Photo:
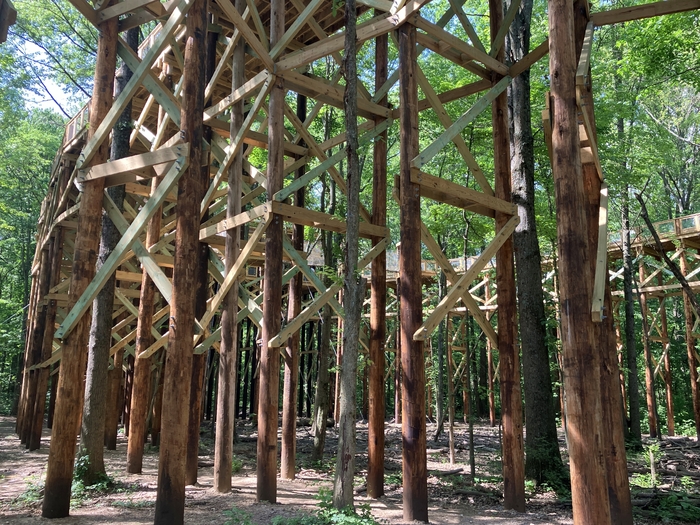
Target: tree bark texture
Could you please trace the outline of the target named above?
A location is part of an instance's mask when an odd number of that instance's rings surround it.
[[[401,337],[403,469],[403,520],[428,521],[425,391],[425,368],[422,341],[414,341],[413,335],[422,323],[422,307],[420,207],[420,194],[418,186],[410,181],[411,162],[419,153],[417,82],[415,67],[417,62],[415,25],[405,24],[398,29],[400,100],[400,171],[401,175],[400,198],[400,279],[401,283],[400,310]]]
[[[496,266],[498,318],[498,339],[500,371],[500,382],[503,432],[502,443],[504,490],[504,505],[506,509],[513,509],[521,512],[525,512],[524,467],[524,452],[519,352],[517,347],[516,300],[513,248],[513,240],[509,237],[496,254]],[[509,135],[507,97],[506,93],[502,93],[492,102],[492,113],[494,148],[495,196],[506,201],[511,201],[510,144]],[[503,21],[503,3],[499,0],[491,0],[489,4],[492,42],[498,32]],[[510,218],[507,214],[496,212],[496,231],[501,230]],[[505,54],[502,48],[495,58],[503,63]],[[494,84],[501,79],[492,73],[492,80]]]
[[[68,516],[75,453],[76,437],[79,431],[84,392],[83,388],[87,359],[86,351],[90,329],[91,313],[88,309],[62,344],[62,357],[53,430],[47,470],[42,515],[46,518],[60,518]],[[97,179],[84,183],[75,242],[67,312],[76,303],[95,275],[95,267],[100,237],[104,180]],[[111,107],[116,63],[117,31],[117,18],[102,23],[99,27],[98,47],[89,122],[88,139],[92,137]],[[105,142],[98,148],[90,165],[105,163],[109,156],[109,144]]]
[[[83,481],[87,484],[94,484],[105,472],[103,450],[106,418],[107,392],[103,385],[107,384],[109,360],[116,279],[114,273],[105,284],[93,302],[92,319],[89,342],[88,358],[81,432],[80,455],[88,458],[87,466]],[[131,121],[131,103],[128,103],[119,118],[112,133],[111,159],[115,160],[129,156],[129,138],[132,126]],[[119,241],[121,234],[107,214],[102,212],[102,231],[97,266],[97,271],[109,257]],[[115,96],[119,95],[131,78],[132,73],[124,63],[117,73]],[[125,196],[125,185],[109,187],[107,191],[118,209],[122,209]],[[133,50],[138,48],[139,28],[133,28],[127,35],[128,43]]]
[[[560,479],[564,473],[557,436],[548,351],[546,343],[546,321],[541,274],[541,257],[537,234],[535,215],[534,160],[534,142],[532,132],[530,97],[530,71],[526,70],[513,79],[508,91],[508,100],[511,118],[510,131],[512,191],[513,202],[518,205],[520,222],[513,235],[516,266],[518,312],[524,381],[525,417],[527,428],[525,443],[525,475],[539,484],[549,480]],[[509,52],[515,61],[522,59],[530,50],[530,25],[533,4],[532,0],[523,0],[508,33],[506,42]],[[508,1],[505,8],[509,8],[513,1]]]
[[[347,157],[347,204],[344,290],[343,357],[340,381],[339,439],[334,484],[333,503],[336,508],[354,507],[353,481],[355,472],[356,429],[356,388],[361,316],[365,291],[365,281],[357,272],[359,249],[360,193],[361,171],[358,154],[359,142],[357,120],[357,68],[356,35],[357,10],[355,0],[345,0],[345,50],[343,62],[346,82],[344,94],[344,102]]]
[[[629,213],[629,189],[626,190],[621,207],[623,228],[622,233],[623,273],[624,284],[625,336],[625,344],[628,374],[627,379],[627,396],[629,408],[629,426],[631,437],[636,443],[637,449],[641,444],[641,427],[639,381],[639,375],[637,362],[636,333],[634,313],[633,274],[634,269],[631,248]]]
[[[165,366],[166,372],[163,389],[162,434],[159,459],[157,495],[154,524],[159,525],[178,525],[184,523],[185,475],[194,328],[199,248],[200,204],[204,190],[201,181],[204,88],[203,84],[206,46],[207,6],[205,0],[194,0],[186,18],[184,93],[181,112],[181,127],[185,141],[189,143],[189,163],[178,184],[176,228],[172,299],[169,323],[169,334]]]

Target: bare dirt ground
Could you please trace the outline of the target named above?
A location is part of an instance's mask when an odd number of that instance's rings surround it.
[[[429,500],[429,520],[435,524],[556,525],[572,524],[570,503],[558,499],[553,492],[528,491],[527,512],[523,514],[503,510],[500,494],[500,449],[498,429],[481,424],[475,426],[476,484],[469,474],[468,426],[456,425],[457,460],[455,465],[449,465],[446,433],[436,442],[428,440]],[[256,478],[255,471],[256,430],[248,423],[238,425],[235,458],[240,468],[234,475],[232,493],[222,495],[213,491],[213,443],[208,425],[203,425],[200,447],[199,484],[187,487],[185,521],[189,524],[222,525],[230,519],[225,512],[235,507],[247,513],[255,524],[269,524],[275,516],[291,517],[318,509],[318,489],[332,485],[332,464],[313,465],[309,459],[313,443],[309,427],[299,427],[297,450],[298,475],[295,481],[278,480],[278,503],[274,505],[255,503]],[[108,473],[115,481],[115,487],[107,493],[85,493],[73,501],[70,517],[50,523],[81,524],[119,523],[131,525],[152,523],[156,495],[158,450],[147,446],[143,474],[135,475],[125,473],[126,438],[120,434],[117,450],[104,453]],[[50,522],[41,517],[41,489],[47,461],[50,431],[45,431],[40,451],[28,452],[14,433],[15,418],[1,417],[0,422],[0,524],[37,524]],[[700,491],[700,448],[695,440],[676,438],[662,442],[663,460],[657,464],[657,490],[635,493],[635,504],[642,511],[635,523],[648,524],[662,522],[643,515],[659,493],[683,486],[688,491]],[[360,491],[356,496],[356,504],[369,504],[375,517],[385,524],[402,525],[401,452],[400,425],[386,424],[386,495],[378,500],[370,500]],[[356,487],[362,487],[367,464],[367,425],[359,422]],[[337,433],[330,428],[326,444],[326,457],[332,458],[337,446]],[[631,462],[632,476],[649,476],[643,460]],[[435,427],[428,426],[428,437],[432,436]],[[446,474],[460,468],[462,472]]]

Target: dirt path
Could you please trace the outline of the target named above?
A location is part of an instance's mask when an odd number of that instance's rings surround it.
[[[157,483],[157,450],[147,446],[142,475],[132,475],[125,472],[126,439],[120,434],[117,451],[106,451],[105,458],[108,472],[117,482],[116,490],[107,494],[85,495],[75,501],[69,518],[49,521],[40,517],[41,495],[40,489],[46,466],[50,433],[45,431],[40,451],[27,452],[14,433],[14,418],[2,417],[0,421],[0,524],[35,524],[42,523],[81,524],[118,523],[131,525],[152,523]],[[504,511],[498,495],[499,447],[497,430],[482,425],[475,428],[478,485],[485,495],[459,494],[473,489],[470,477],[465,474],[437,475],[456,468],[469,473],[466,426],[457,426],[457,464],[451,467],[447,461],[446,436],[436,443],[429,439],[428,459],[430,504],[429,511],[430,521],[435,524],[556,525],[572,524],[570,507],[557,502],[553,493],[530,495],[526,514]],[[234,476],[232,493],[221,495],[213,491],[213,443],[207,428],[203,427],[200,449],[199,484],[186,489],[185,523],[211,525],[224,524],[228,518],[225,512],[235,507],[249,514],[253,524],[268,525],[276,515],[288,517],[315,510],[318,504],[316,497],[321,487],[330,487],[332,478],[327,464],[320,468],[309,461],[312,441],[308,427],[300,427],[298,435],[298,451],[299,479],[292,481],[278,480],[278,505],[255,503],[255,429],[248,425],[239,425],[235,456],[242,468]],[[397,425],[387,425],[386,476],[387,494],[376,502],[358,493],[355,503],[371,505],[373,515],[387,524],[396,525],[403,523],[402,516],[400,429]],[[366,467],[366,425],[358,424],[358,471],[364,475]],[[326,452],[329,457],[336,452],[337,438],[334,429],[329,429]],[[356,478],[357,487],[363,483],[361,475]]]

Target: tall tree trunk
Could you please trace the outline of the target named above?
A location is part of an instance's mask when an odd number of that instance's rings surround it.
[[[649,426],[651,438],[659,438],[658,414],[656,400],[652,357],[650,345],[650,329],[648,323],[648,316],[647,297],[645,293],[641,292],[639,284],[645,281],[644,263],[640,260],[639,269],[639,281],[634,283],[637,288],[642,318],[642,325],[643,331],[642,335],[645,366],[645,376],[646,396]]]
[[[521,512],[525,512],[524,459],[520,359],[517,345],[516,300],[513,249],[513,240],[509,237],[496,253],[496,265],[498,320],[498,341],[503,434],[502,444],[504,488],[504,507]],[[492,102],[492,114],[494,151],[495,197],[511,202],[510,144],[508,121],[507,94],[502,93]],[[500,0],[490,0],[489,5],[491,37],[492,47],[504,21],[503,4]],[[504,228],[510,217],[503,212],[496,212],[495,220],[497,232]],[[505,54],[502,46],[500,51],[495,54],[496,59],[503,63]],[[494,85],[500,80],[500,76],[492,72],[491,79]]]
[[[304,329],[303,325],[298,332],[289,337],[283,356],[285,364],[284,377],[282,435],[281,466],[281,477],[285,479],[295,479],[296,443],[296,414],[297,388],[299,379],[300,336]],[[302,274],[298,273],[289,283],[288,308],[288,321],[291,321],[301,313],[302,307]],[[295,249],[301,252],[303,248],[304,234],[304,226],[300,224],[294,224],[291,241]],[[307,106],[307,98],[302,95],[297,95],[297,116],[302,123],[306,120]],[[295,192],[295,206],[303,208],[305,203],[305,189],[301,188]],[[296,177],[303,177],[306,168],[303,166],[297,170]],[[300,145],[305,146],[302,140]]]
[[[357,120],[357,79],[356,32],[357,10],[355,0],[345,0],[345,20],[346,24],[344,66],[346,83],[344,95],[345,125],[347,141],[348,164],[347,177],[347,219],[344,290],[345,302],[345,317],[343,327],[343,360],[341,372],[339,428],[339,438],[333,499],[334,506],[338,509],[354,506],[353,491],[353,480],[355,472],[356,428],[356,389],[359,337],[362,308],[365,291],[365,280],[359,276],[357,271],[359,247],[360,193],[361,174],[358,155],[359,142]]]
[[[546,321],[541,273],[541,259],[535,218],[534,157],[534,144],[532,132],[530,98],[530,71],[526,70],[513,79],[508,91],[508,95],[511,118],[511,161],[513,202],[517,204],[520,220],[513,237],[515,252],[519,322],[523,372],[526,431],[525,452],[525,475],[539,484],[548,481],[559,480],[566,477],[558,444],[548,353],[546,342]],[[506,40],[510,55],[516,61],[522,59],[529,51],[533,0],[522,0]],[[510,8],[513,0],[506,0],[506,7]]]
[[[627,383],[627,396],[629,408],[629,422],[630,434],[636,448],[641,447],[641,427],[639,381],[637,358],[635,321],[634,314],[633,273],[634,269],[631,248],[629,213],[629,189],[626,185],[621,207],[622,221],[622,242],[625,312],[625,342],[628,372]]]

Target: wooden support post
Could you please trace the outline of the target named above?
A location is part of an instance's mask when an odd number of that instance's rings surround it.
[[[36,450],[40,448],[43,423],[50,370],[49,366],[37,370],[39,376],[37,380],[36,396],[34,403],[34,418],[28,442],[28,450]],[[50,259],[51,263],[49,289],[59,284],[63,251],[64,230],[60,226],[54,236]],[[57,304],[56,300],[50,300],[48,304],[45,316],[41,361],[45,361],[50,358],[53,350],[53,331],[57,309]]]
[[[524,465],[524,453],[519,352],[517,344],[517,319],[513,243],[512,238],[508,238],[496,254],[496,268],[498,316],[498,343],[500,374],[499,380],[501,396],[503,437],[502,443],[504,490],[504,508],[525,512]],[[495,196],[506,201],[511,201],[510,148],[507,96],[504,91],[492,101],[492,113],[494,148]],[[489,1],[492,45],[496,47],[496,40],[503,21],[503,3],[499,0]],[[496,231],[502,230],[512,216],[496,210]],[[504,52],[501,48],[494,57],[501,63],[504,59]],[[492,81],[495,86],[501,78],[498,74],[492,72]]]
[[[394,419],[396,424],[401,424],[402,415],[401,390],[401,336],[400,319],[396,327],[396,349],[394,357]],[[400,288],[400,279],[397,279],[397,295]],[[400,313],[400,298],[397,302],[397,307]]]
[[[698,373],[697,371],[698,363],[695,357],[696,339],[693,333],[693,329],[696,314],[693,309],[691,301],[685,289],[684,288],[683,293],[684,314],[685,318],[687,356],[690,373],[690,382],[694,416],[696,431],[696,435],[700,437],[700,391],[698,387]],[[684,276],[688,274],[688,266],[685,251],[680,255],[680,269]]]
[[[617,353],[612,314],[612,303],[609,280],[605,279],[605,285],[603,299],[603,313],[607,313],[600,323],[594,322],[592,327],[594,340],[598,342],[596,351],[600,360],[600,387],[602,418],[603,451],[604,455],[611,522],[615,524],[632,525],[633,519],[628,477],[624,438],[622,401],[618,378],[619,370],[617,362]],[[601,175],[595,163],[588,163],[582,166],[582,176],[585,195],[589,261],[592,279],[597,273],[607,276],[607,260],[598,256],[600,230],[599,225],[603,191],[607,190],[602,184]],[[585,57],[588,22],[586,0],[577,0],[574,4],[574,35],[577,58],[583,73],[590,78],[590,67],[585,67],[586,61]],[[592,92],[586,85],[577,85],[577,99],[582,119],[586,122],[591,123],[592,141],[597,142]],[[592,36],[589,31],[589,41]]]
[[[152,333],[153,317],[155,310],[155,299],[156,285],[144,267],[140,292],[135,350],[136,358],[134,365],[134,381],[130,407],[132,430],[129,435],[127,447],[127,473],[141,473],[145,439],[147,414],[150,404],[151,380],[151,367],[155,360],[152,356],[141,358],[137,357],[153,344],[154,340]],[[145,248],[149,248],[160,240],[160,233],[162,222],[162,205],[154,214],[147,227]],[[155,177],[151,183],[151,195],[155,191],[163,177]],[[166,117],[165,110],[159,108],[159,122],[161,127]],[[167,75],[164,82],[167,88],[172,88],[172,75]]]
[[[567,422],[574,520],[578,523],[593,523],[604,525],[611,523],[603,443],[600,373],[600,359],[591,319],[592,280],[589,242],[585,211],[580,204],[586,200],[582,176],[576,102],[576,57],[573,4],[562,0],[549,0],[551,104],[553,114],[552,161],[557,206],[560,283],[560,304],[565,306],[561,311],[563,356],[566,394]]]
[[[489,406],[489,418],[491,427],[496,427],[496,407],[495,403],[494,378],[495,370],[493,356],[493,347],[489,338],[487,336],[486,340],[487,360],[488,374],[487,378]],[[487,281],[484,288],[484,297],[487,302],[491,299],[490,276],[486,276]],[[492,312],[487,312],[486,317],[489,322],[492,315]]]
[[[414,340],[413,335],[422,323],[422,291],[420,211],[420,195],[419,186],[411,182],[411,162],[419,153],[418,121],[416,30],[415,26],[407,23],[398,28],[399,52],[400,105],[401,130],[400,135],[400,168],[401,178],[400,199],[401,203],[400,222],[401,237],[400,264],[401,294],[400,313],[401,333],[403,472],[403,519],[407,521],[416,520],[427,522],[428,516],[426,433],[425,396],[425,368],[423,350],[423,342]]]
[[[283,222],[281,217],[275,213],[266,232],[264,280],[263,289],[264,298],[258,408],[257,479],[257,489],[256,496],[258,501],[276,502],[277,474],[277,443],[280,357],[278,348],[270,348],[267,343],[279,333],[281,325],[283,233]],[[273,195],[283,187],[284,160],[284,115],[285,93],[283,80],[279,77],[274,80],[270,93],[269,103],[268,170],[268,194]],[[285,24],[285,0],[271,0],[270,21],[270,46],[273,47],[283,36]]]
[[[38,276],[37,294],[36,306],[31,325],[31,333],[28,340],[30,344],[27,348],[31,365],[38,365],[43,361],[44,339],[44,331],[49,332],[52,337],[53,326],[46,327],[46,322],[48,307],[44,299],[50,288],[52,273],[51,247],[47,246],[41,251]],[[22,437],[29,450],[35,450],[39,448],[42,427],[46,388],[43,389],[43,397],[41,397],[40,378],[42,369],[35,369],[26,374],[24,380],[28,382],[26,408],[24,416],[23,433]],[[38,411],[40,411],[42,419],[38,420]]]
[[[186,485],[196,485],[198,477],[199,441],[203,407],[204,382],[207,363],[207,353],[196,353],[193,355],[190,398],[190,417],[188,425],[188,439],[185,480]],[[208,323],[204,321],[207,310],[209,295],[209,245],[204,242],[198,242],[197,287],[195,305],[195,318],[201,320],[203,329],[209,330]],[[213,32],[206,32],[206,38],[205,83],[210,79],[216,66],[216,44],[219,33]],[[200,179],[199,183],[204,190],[200,196],[200,203],[210,185],[210,169],[208,161],[204,161],[200,169]],[[209,125],[203,127],[203,140],[208,144],[212,144],[212,129]],[[202,221],[206,222],[208,215],[208,211],[204,211],[202,215]],[[237,353],[237,342],[234,348]]]
[[[664,378],[667,412],[667,432],[669,436],[675,436],[674,409],[672,391],[672,375],[669,351],[670,343],[668,337],[668,327],[666,309],[666,296],[662,295],[659,300],[661,331],[661,335],[663,343],[664,355],[663,361],[664,369]],[[663,275],[659,273],[658,280],[660,285],[663,285]]]
[[[299,380],[299,358],[300,332],[297,331],[288,338],[283,356],[285,364],[284,377],[281,460],[281,478],[286,479],[295,479],[296,440],[296,405],[297,387]],[[288,314],[287,318],[290,322],[302,312],[303,276],[300,272],[289,281],[288,308]],[[304,233],[304,226],[300,224],[294,224],[291,242],[296,251],[303,251]],[[297,95],[297,116],[302,123],[306,120],[307,98],[302,95]],[[295,206],[303,208],[305,201],[305,191],[303,187],[295,192]],[[297,170],[296,177],[299,178],[303,176],[306,168],[302,166]],[[304,146],[303,140],[300,145]]]
[[[42,516],[46,518],[60,518],[68,516],[69,512],[76,439],[79,429],[84,394],[83,385],[87,357],[86,353],[91,319],[89,311],[80,320],[62,345],[62,357],[53,430],[46,477],[45,492],[42,508]],[[104,179],[96,179],[84,183],[75,241],[68,310],[77,302],[95,274],[95,266],[101,232]],[[90,111],[88,137],[92,138],[111,107],[116,63],[117,35],[117,19],[115,18],[99,25],[98,47],[93,94]],[[108,144],[102,144],[95,153],[91,164],[100,164],[107,161],[109,154]]]
[[[385,411],[384,381],[385,361],[386,317],[386,252],[381,252],[372,263],[371,272],[371,286],[369,364],[368,457],[367,494],[372,498],[380,498],[384,493],[384,457],[385,431],[384,427]],[[373,160],[372,224],[382,227],[386,227],[387,157],[387,132],[378,135],[374,143]],[[379,90],[388,79],[388,35],[380,35],[375,42],[375,89]],[[383,106],[387,106],[387,96],[377,102]],[[372,245],[376,245],[381,239],[374,239]],[[382,121],[377,119],[376,126]]]
[[[646,293],[639,291],[639,298],[642,317],[643,333],[642,339],[644,352],[645,366],[645,378],[646,396],[648,415],[650,434],[650,438],[659,438],[659,433],[654,378],[654,368],[650,345],[650,328],[648,322],[648,305]],[[638,288],[645,279],[645,270],[643,258],[639,263],[639,277]]]
[[[186,141],[190,144],[189,164],[178,185],[177,211],[172,296],[163,393],[162,432],[159,460],[157,496],[154,523],[158,525],[176,525],[184,523],[185,475],[190,391],[195,315],[195,303],[199,249],[200,204],[204,189],[201,184],[203,116],[205,48],[207,3],[203,0],[194,0],[186,19],[185,67],[184,90],[181,114],[181,129]]]
[[[151,379],[151,366],[153,362],[153,357],[139,358],[140,354],[150,347],[153,342],[152,331],[156,285],[144,269],[141,283],[135,352],[137,357],[134,364],[134,377],[130,409],[130,429],[127,448],[127,472],[136,474],[142,472],[142,466],[145,438],[147,430],[146,426],[147,412],[150,405]],[[146,248],[160,241],[160,236],[162,209],[158,209],[150,221],[146,233]],[[151,192],[155,191],[159,182],[159,177],[152,180]]]
[[[238,284],[234,283],[222,303],[221,328],[222,337],[219,353],[216,432],[214,470],[214,490],[225,494],[231,490],[231,481],[235,419],[235,406],[236,364],[238,348]],[[233,159],[228,173],[227,218],[233,217],[241,212],[241,203],[243,171],[243,155],[240,151]],[[233,52],[232,63],[232,92],[245,83],[245,43],[240,39]],[[240,228],[234,228],[226,231],[225,262],[226,273],[230,272],[239,256],[240,250]],[[244,122],[243,106],[245,101],[242,99],[231,107],[231,121],[230,132],[232,137],[236,137]],[[235,7],[241,13],[245,10],[246,0],[236,0]]]

